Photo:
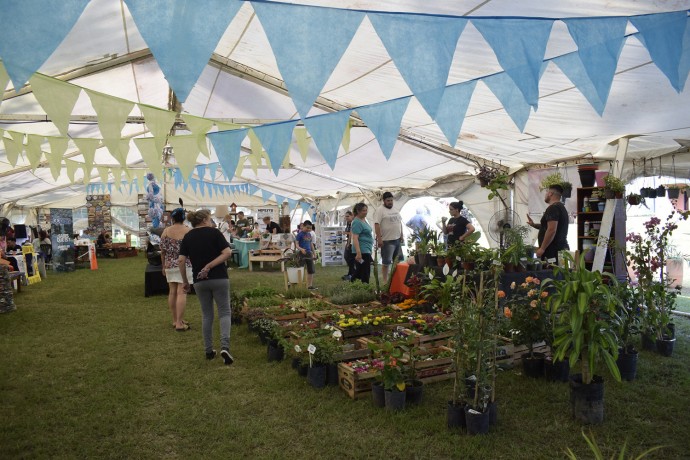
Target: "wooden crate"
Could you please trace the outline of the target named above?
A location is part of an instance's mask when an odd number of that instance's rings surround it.
[[[416,336],[414,343],[418,346],[448,346],[450,339],[454,336],[455,332],[453,331],[446,331],[441,333],[435,334],[422,334],[410,329],[404,329],[408,335]]]
[[[504,345],[498,347],[497,352],[497,359],[496,357],[497,364],[505,366],[512,366],[521,361],[521,355],[528,352],[527,346],[523,345],[515,345],[511,343],[507,343]],[[533,347],[534,352],[544,353],[548,352],[548,347],[545,342],[540,342]]]
[[[436,355],[445,352],[452,352],[453,350],[445,346],[438,346],[440,347],[422,348],[413,350],[417,358],[414,362],[414,366],[417,377],[421,380],[430,379],[436,377],[440,377],[431,381],[435,381],[448,379],[447,375],[453,374],[453,361],[452,357],[436,357]],[[405,358],[409,361],[409,355]],[[433,359],[426,359],[427,356]]]
[[[370,396],[371,388],[376,376],[376,372],[372,372],[356,373],[348,366],[342,363],[338,363],[339,384],[340,388],[352,399],[360,399]]]

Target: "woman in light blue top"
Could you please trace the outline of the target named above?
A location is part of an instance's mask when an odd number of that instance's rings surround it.
[[[351,280],[353,281],[357,279],[364,283],[369,283],[371,265],[373,262],[372,256],[373,248],[373,241],[372,227],[367,223],[366,219],[368,208],[366,204],[359,203],[354,206],[353,211],[355,216],[352,222],[351,228],[352,236],[352,252],[355,256],[355,270],[354,275]]]

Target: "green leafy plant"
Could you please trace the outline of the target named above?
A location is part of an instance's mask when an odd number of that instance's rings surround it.
[[[610,191],[616,194],[623,194],[625,191],[625,183],[620,179],[614,176],[614,175],[610,173],[604,177],[605,189]]]
[[[312,292],[305,288],[301,287],[292,287],[286,291],[283,295],[286,299],[301,299],[313,297]]]
[[[421,290],[424,298],[430,301],[434,301],[438,307],[440,311],[444,312],[449,311],[453,292],[455,289],[457,284],[454,278],[450,275],[446,275],[445,279],[439,280],[441,279],[434,278],[428,283],[422,286]]]
[[[565,181],[560,172],[555,172],[548,175],[541,180],[540,190],[545,190],[555,185],[563,186]]]
[[[358,280],[351,283],[346,283],[336,286],[331,292],[330,301],[337,305],[363,304],[375,300],[376,296],[373,286]]]
[[[480,181],[480,184],[485,187],[500,174],[500,171],[496,168],[487,165],[483,165],[479,167],[479,168],[476,174],[476,178]]]
[[[606,458],[591,432],[589,438],[582,429],[582,435],[594,456],[594,460],[605,460]],[[663,448],[663,446],[655,446],[634,457],[629,457],[630,460],[638,460],[643,458],[655,451]],[[625,460],[625,458],[627,447],[627,441],[625,441],[618,455],[614,454],[610,457],[610,460]],[[570,448],[566,448],[567,457],[571,460],[577,460],[578,458]]]
[[[242,291],[240,295],[238,295],[242,298],[246,298],[263,297],[273,296],[277,294],[276,290],[270,287],[264,286],[259,286],[249,289]]]
[[[405,391],[405,370],[402,359],[403,355],[403,350],[395,343],[387,341],[382,344],[373,343],[369,343],[368,346],[372,351],[375,357],[381,358],[381,361],[376,361],[376,367],[379,372],[379,377],[383,384],[385,390],[394,391],[392,390]]]
[[[548,291],[541,289],[540,280],[529,275],[524,282],[518,285],[514,281],[511,285],[511,294],[504,308],[504,315],[510,319],[512,340],[514,344],[527,346],[530,358],[534,356],[533,344],[546,340],[549,333],[548,314]]]
[[[269,295],[271,296],[251,297],[247,299],[247,307],[251,309],[254,308],[263,308],[280,305],[283,303],[283,299],[273,295]]]
[[[615,277],[609,273],[593,272],[586,269],[583,254],[576,265],[573,256],[566,252],[563,256],[566,262],[565,267],[555,267],[554,272],[556,279],[548,279],[543,282],[544,289],[554,289],[548,301],[552,314],[557,316],[557,324],[554,328],[554,361],[561,361],[568,357],[571,369],[580,366],[583,384],[591,384],[597,364],[602,361],[616,381],[620,382],[621,378],[616,361],[618,354],[616,310],[620,302],[612,293],[609,286],[617,283]]]
[[[499,191],[504,190],[509,190],[509,187],[511,179],[510,175],[499,173],[488,183],[486,187],[490,192],[486,199],[492,200],[496,197],[500,197]]]

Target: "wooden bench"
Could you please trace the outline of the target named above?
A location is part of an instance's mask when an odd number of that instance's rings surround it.
[[[253,272],[253,262],[260,262],[260,268],[263,268],[263,262],[281,262],[281,271],[285,271],[284,261],[282,261],[283,257],[281,249],[275,248],[270,248],[268,249],[263,249],[250,253],[248,258],[249,270]]]

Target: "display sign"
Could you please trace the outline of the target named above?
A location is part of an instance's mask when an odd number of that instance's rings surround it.
[[[256,221],[260,223],[265,216],[270,217],[273,222],[278,222],[278,208],[269,206],[264,207],[256,209]]]
[[[73,218],[71,209],[50,208],[51,224],[52,260],[53,267],[55,271],[74,271],[75,267],[74,259],[73,230]]]
[[[108,232],[112,232],[111,213],[111,199],[109,194],[102,195],[86,195],[86,204],[88,219],[88,233],[95,236],[99,234],[104,230]]]

